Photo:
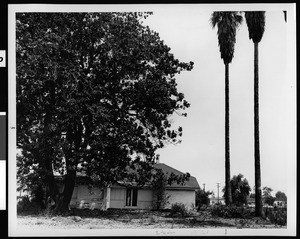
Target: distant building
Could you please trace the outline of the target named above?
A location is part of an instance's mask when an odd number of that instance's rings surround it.
[[[220,204],[221,205],[225,205],[225,199],[222,197],[218,197],[220,198],[213,196],[210,198],[210,205],[215,205]]]
[[[274,207],[285,208],[287,207],[287,201],[285,200],[280,200],[276,199],[273,204]]]

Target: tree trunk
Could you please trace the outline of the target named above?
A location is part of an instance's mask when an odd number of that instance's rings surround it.
[[[53,130],[52,132],[51,126],[53,122],[53,117],[55,109],[55,85],[53,80],[50,80],[49,85],[44,84],[44,91],[49,92],[50,96],[50,104],[46,106],[46,112],[44,120],[44,139],[48,139],[44,146],[43,153],[44,161],[44,165],[42,165],[46,171],[46,178],[45,176],[46,184],[46,198],[45,203],[47,208],[52,208],[53,203],[57,204],[57,196],[59,193],[58,186],[57,186],[53,172],[53,163],[54,153],[53,155],[54,150],[53,139],[52,140],[53,134]],[[48,142],[51,142],[50,145]]]
[[[69,206],[72,198],[72,196],[74,189],[75,185],[75,181],[76,171],[75,172],[71,172],[71,173],[67,175],[66,179],[65,186],[63,194],[64,195],[64,199],[62,207],[63,210],[69,210]]]
[[[228,205],[232,204],[231,186],[230,183],[230,145],[229,136],[230,138],[229,131],[229,64],[227,64],[229,63],[225,64],[225,199],[226,205]]]
[[[73,192],[75,185],[75,179],[76,171],[72,171],[66,175],[64,182],[64,186],[63,191],[59,196],[59,198],[56,204],[55,210],[53,210],[57,213],[63,213],[69,211],[70,208],[69,207],[72,197]]]
[[[254,146],[255,168],[255,212],[256,216],[262,216],[262,204],[261,185],[261,179],[260,158],[260,153],[259,132],[259,80],[258,61],[258,42],[254,43]]]
[[[46,181],[48,188],[48,195],[51,195],[52,196],[57,194],[58,193],[58,189],[54,178],[54,175],[50,173],[46,176]]]

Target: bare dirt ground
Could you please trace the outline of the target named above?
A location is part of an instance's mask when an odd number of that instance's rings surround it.
[[[171,217],[169,212],[145,211],[118,211],[108,212],[78,210],[63,216],[52,216],[48,214],[32,215],[18,215],[17,220],[18,228],[31,230],[36,228],[41,229],[45,228],[50,229],[73,229],[77,228],[84,229],[135,229],[139,228],[152,229],[168,229],[191,228],[230,228],[234,229],[245,228],[267,228],[271,229],[278,228],[287,228],[284,226],[275,225],[266,220],[260,218],[242,219],[228,219],[217,217],[213,217],[207,213],[203,212],[194,214],[193,216],[185,217]]]

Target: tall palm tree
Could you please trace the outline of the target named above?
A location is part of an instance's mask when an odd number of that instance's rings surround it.
[[[257,11],[255,12],[245,12],[245,16],[249,34],[249,39],[252,39],[254,46],[254,141],[255,175],[255,212],[256,216],[262,216],[262,203],[261,180],[260,157],[259,127],[259,82],[258,59],[258,45],[261,40],[264,33],[265,27],[265,11]]]
[[[226,205],[232,204],[232,198],[230,180],[230,153],[229,130],[229,64],[232,60],[234,55],[234,48],[236,40],[236,31],[242,21],[242,16],[237,12],[214,12],[211,16],[211,23],[213,28],[217,25],[218,29],[217,33],[220,52],[225,66],[225,199]]]

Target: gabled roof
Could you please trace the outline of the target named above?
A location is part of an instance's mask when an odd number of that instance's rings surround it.
[[[187,180],[182,184],[177,184],[177,182],[172,183],[171,185],[167,185],[166,189],[183,190],[193,190],[200,189],[199,185],[196,178],[192,176],[190,176],[188,180]],[[169,175],[172,173],[176,175],[183,175],[184,173],[169,166],[163,163],[156,163],[153,168],[160,169],[166,174]],[[91,184],[95,183],[91,178],[87,177],[84,173],[78,172],[77,171],[76,179],[76,183]],[[129,182],[126,180],[120,180],[116,183],[121,186],[133,187],[137,186],[137,182]],[[61,176],[55,175],[56,180],[61,181],[63,181],[64,177],[65,176]],[[143,187],[150,187],[150,183],[146,183]]]
[[[167,186],[167,189],[178,189],[191,190],[200,189],[199,185],[196,178],[192,176],[190,176],[189,180],[185,181],[186,182],[182,185],[183,184],[177,184],[177,182],[172,183],[172,184]],[[172,173],[174,173],[176,175],[183,175],[184,173],[169,166],[163,163],[156,163],[155,165],[154,163],[154,168],[159,169],[161,169],[164,173],[169,175]]]

